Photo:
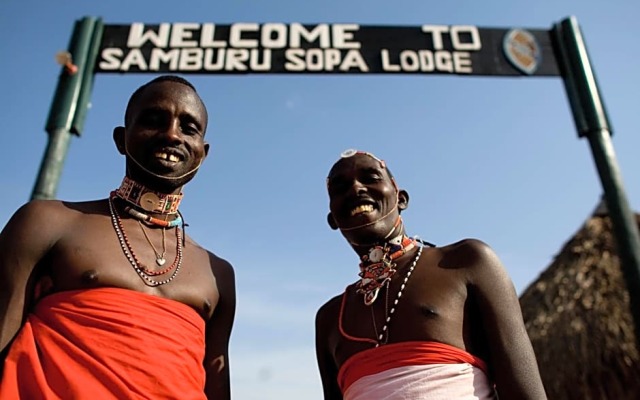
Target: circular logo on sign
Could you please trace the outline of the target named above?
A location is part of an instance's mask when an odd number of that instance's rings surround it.
[[[503,49],[505,56],[513,66],[522,72],[529,75],[533,74],[538,67],[541,61],[541,52],[540,47],[535,37],[529,31],[517,29],[512,29],[506,33],[503,42]]]

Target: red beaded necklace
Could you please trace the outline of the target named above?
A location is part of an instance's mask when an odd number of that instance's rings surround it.
[[[148,268],[138,260],[130,244],[123,227],[122,222],[114,204],[113,205],[114,194],[108,200],[112,223],[124,254],[134,269],[146,285],[153,287],[163,285],[172,281],[177,275],[181,267],[182,261],[182,234],[179,227],[175,227],[176,237],[177,241],[176,248],[176,256],[173,263],[170,266],[160,270],[152,270]],[[163,275],[173,271],[173,272],[168,278],[158,281],[150,277]]]

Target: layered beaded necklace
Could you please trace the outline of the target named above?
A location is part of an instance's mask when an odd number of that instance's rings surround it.
[[[388,271],[393,271],[385,276],[378,287],[374,288],[370,293],[376,291],[370,303],[367,303],[367,291],[361,291],[362,281],[362,274],[360,282],[356,283],[357,293],[361,293],[365,295],[365,305],[371,306],[375,300],[380,287],[385,286],[386,290],[385,307],[385,321],[380,332],[378,331],[373,307],[370,307],[373,327],[374,328],[375,338],[358,337],[352,336],[346,333],[343,327],[343,316],[347,293],[346,289],[343,296],[340,310],[338,323],[340,333],[346,338],[354,341],[375,344],[375,348],[388,343],[389,335],[389,326],[403,292],[418,262],[424,247],[419,245],[415,258],[409,267],[392,305],[389,309],[389,287],[391,278],[396,271],[394,262]],[[406,238],[412,242],[411,249],[416,245],[416,240],[404,237],[401,243],[406,243]],[[372,248],[368,255],[371,259],[371,253],[377,248]],[[409,250],[405,250],[401,255],[404,254]],[[400,257],[397,254],[394,259]],[[403,249],[409,246],[407,244]]]
[[[139,261],[133,250],[125,232],[123,225],[114,203],[115,197],[121,197],[115,191],[111,193],[108,201],[112,224],[116,233],[122,249],[125,256],[136,272],[147,286],[153,287],[163,285],[172,281],[177,275],[181,267],[183,255],[182,246],[182,232],[176,223],[174,227],[176,236],[176,256],[172,264],[165,268],[158,270],[150,269]],[[142,218],[138,218],[140,226],[147,241],[153,249],[156,256],[156,264],[162,267],[165,263],[164,255],[166,253],[164,229],[172,229],[168,222],[166,226],[161,226],[163,237],[163,251],[160,255],[147,235],[141,222]],[[157,280],[152,277],[168,274],[173,271],[170,276],[162,280]],[[144,216],[146,214],[138,213]],[[152,223],[154,221],[146,221]]]
[[[415,247],[417,241],[404,235],[400,235],[381,246],[375,246],[370,249],[369,252],[361,257],[360,270],[359,275],[362,279],[356,284],[357,292],[363,295],[364,304],[368,306],[374,303],[378,295],[379,291],[385,284],[389,282],[396,271],[396,265],[394,260],[402,256]]]

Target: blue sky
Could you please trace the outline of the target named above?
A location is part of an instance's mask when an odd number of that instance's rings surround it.
[[[357,277],[357,258],[338,233],[330,230],[325,221],[328,203],[324,185],[327,172],[342,150],[352,147],[372,151],[385,160],[412,199],[404,215],[408,233],[442,245],[467,237],[480,238],[499,253],[520,293],[539,275],[595,208],[602,190],[586,140],[578,140],[562,82],[557,78],[494,78],[429,75],[425,76],[353,75],[346,76],[276,75],[247,76],[189,75],[209,108],[210,122],[207,138],[213,148],[195,180],[186,189],[182,210],[195,240],[236,266],[238,309],[231,345],[232,386],[235,400],[322,398],[313,349],[313,321],[316,309]],[[572,14],[580,21],[614,131],[613,141],[632,209],[640,210],[640,146],[637,95],[640,91],[639,2],[627,0],[605,3],[598,1],[403,1],[366,0],[309,2],[286,0],[256,1],[111,1],[107,2],[4,0],[0,1],[1,73],[4,82],[0,97],[3,130],[0,154],[5,163],[4,185],[7,191],[0,201],[0,221],[3,225],[17,208],[29,198],[46,144],[45,123],[59,72],[53,55],[67,46],[74,21],[84,16],[102,17],[107,24],[190,22],[227,24],[237,22],[355,23],[365,25],[463,24],[497,28],[522,27],[546,29]],[[72,140],[57,195],[66,201],[104,198],[123,178],[124,162],[111,141],[112,128],[122,122],[126,100],[134,89],[154,76],[139,74],[98,74],[83,136]]]

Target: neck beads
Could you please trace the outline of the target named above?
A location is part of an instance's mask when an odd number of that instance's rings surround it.
[[[115,191],[111,192],[108,202],[112,223],[124,255],[145,284],[153,287],[163,285],[172,281],[177,275],[182,265],[183,251],[182,231],[178,226],[183,223],[181,215],[176,209],[183,195],[160,195],[148,190],[141,185],[125,177],[122,185]],[[141,207],[146,204],[145,210],[163,214],[167,217],[171,214],[178,214],[172,221],[156,218],[137,210],[130,205],[124,207],[125,211],[137,220],[145,239],[152,249],[155,255],[155,262],[158,267],[163,267],[166,262],[165,256],[166,252],[165,230],[174,228],[176,237],[176,256],[172,264],[162,269],[152,269],[141,263],[132,248],[124,229],[120,216],[114,203],[115,198],[124,200],[135,206]],[[160,227],[162,234],[162,252],[158,252],[145,229],[145,225]],[[160,281],[153,277],[171,274]]]
[[[361,277],[360,281],[356,285],[358,293],[363,294],[363,298],[365,305],[369,306],[375,301],[378,295],[380,288],[392,278],[396,271],[396,264],[394,261],[415,247],[416,241],[404,235],[400,235],[381,246],[375,246],[370,249],[369,252],[361,257],[360,270],[359,276]]]
[[[347,294],[347,290],[343,295],[339,318],[339,330],[343,337],[354,341],[370,343],[378,347],[387,343],[389,338],[389,326],[403,292],[418,262],[424,247],[419,246],[415,257],[408,269],[391,306],[389,306],[389,288],[391,280],[397,269],[394,260],[405,254],[417,245],[417,240],[402,235],[381,246],[372,247],[366,255],[362,256],[362,261],[360,265],[360,280],[356,284],[356,292],[363,295],[364,304],[370,308],[375,338],[357,337],[347,334],[343,327],[343,316]],[[385,289],[384,326],[378,331],[373,305],[378,295],[379,291],[384,285]]]
[[[142,209],[148,212],[158,214],[169,215],[178,213],[178,208],[183,197],[183,193],[177,194],[166,194],[153,191],[125,176],[120,186],[116,191],[117,196],[134,206]]]

